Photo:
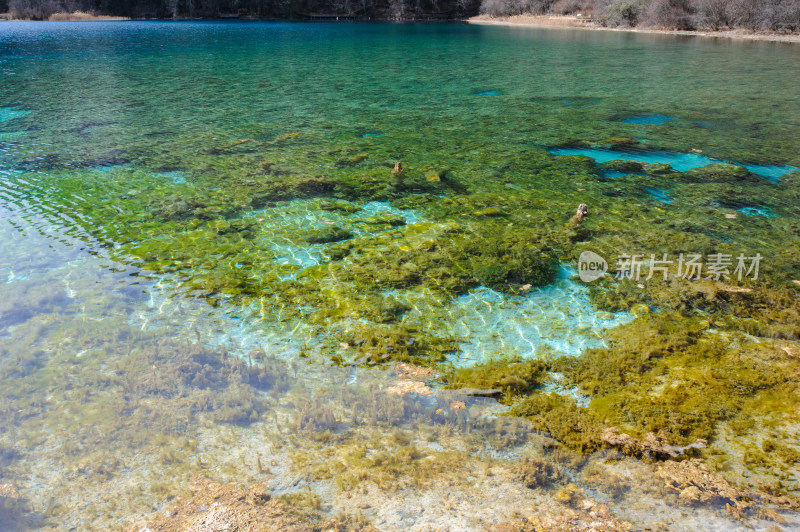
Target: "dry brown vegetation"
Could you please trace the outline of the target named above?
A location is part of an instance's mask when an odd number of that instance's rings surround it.
[[[96,14],[80,11],[76,11],[71,13],[63,12],[58,12],[53,14],[48,17],[48,21],[99,21],[122,20],[127,20],[128,18],[124,17],[105,15],[94,15]]]

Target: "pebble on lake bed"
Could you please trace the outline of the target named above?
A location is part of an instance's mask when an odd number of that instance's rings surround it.
[[[385,390],[387,394],[398,395],[402,396],[411,393],[423,395],[433,395],[433,390],[424,383],[419,381],[415,381],[401,380],[389,386]]]
[[[16,499],[19,498],[19,493],[13,485],[9,484],[0,484],[0,497],[12,499]]]
[[[394,372],[398,377],[406,379],[432,379],[435,375],[433,369],[404,363],[399,363],[394,367]]]

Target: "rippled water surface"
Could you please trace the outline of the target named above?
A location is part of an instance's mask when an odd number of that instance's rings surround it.
[[[138,529],[176,501],[196,477],[243,487],[258,483],[309,527],[340,515],[342,531],[372,524],[382,530],[463,529],[693,529],[798,528],[797,366],[800,286],[800,53],[795,45],[621,33],[450,25],[328,24],[180,22],[46,23],[0,23],[0,529]],[[579,281],[577,258],[588,249],[606,257],[612,275],[617,255],[762,255],[761,278],[666,282],[656,279]],[[640,441],[649,432],[688,450],[655,452],[599,435],[613,425]],[[701,459],[725,487],[699,484],[691,468],[671,476],[672,460]],[[571,219],[580,203],[590,206],[587,221]]]

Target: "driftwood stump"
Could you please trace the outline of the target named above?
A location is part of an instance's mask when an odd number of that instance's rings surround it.
[[[575,217],[576,221],[581,222],[582,222],[585,217],[588,216],[588,206],[585,204],[580,204],[577,210]]]

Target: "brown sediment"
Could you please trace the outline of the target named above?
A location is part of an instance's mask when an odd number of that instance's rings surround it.
[[[11,484],[0,484],[0,498],[16,499],[19,498],[19,494],[16,488]]]
[[[331,519],[325,519],[322,515],[304,508],[298,508],[284,500],[270,496],[262,485],[257,484],[245,490],[232,484],[220,484],[204,479],[196,479],[189,488],[189,492],[167,511],[158,515],[144,527],[135,527],[131,530],[146,530],[152,532],[174,532],[196,530],[236,530],[259,531],[280,530],[293,531],[330,530],[349,530],[372,531],[377,530],[364,517],[341,516]]]
[[[703,461],[696,459],[679,462],[669,461],[664,463],[657,469],[656,474],[664,480],[667,488],[677,491],[681,500],[688,503],[708,503],[713,502],[724,503],[728,513],[736,519],[743,519],[747,513],[758,508],[765,518],[778,519],[777,515],[761,507],[758,502],[782,509],[797,509],[798,505],[797,501],[786,497],[777,497],[764,493],[743,491],[732,484],[719,474],[709,471]]]
[[[627,27],[605,27],[587,20],[582,20],[572,16],[536,15],[525,14],[505,17],[492,17],[488,15],[480,15],[466,20],[471,24],[531,27],[562,29],[576,29],[671,35],[683,35],[703,37],[726,38],[747,40],[770,41],[792,43],[800,43],[800,34],[783,34],[763,32],[753,32],[742,30],[714,31],[702,30],[672,30],[649,28]]]

